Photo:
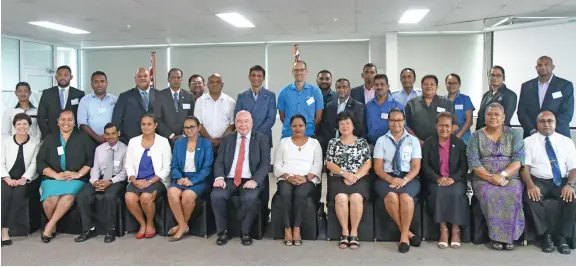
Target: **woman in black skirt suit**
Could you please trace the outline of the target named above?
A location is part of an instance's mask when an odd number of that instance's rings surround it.
[[[371,180],[368,175],[371,168],[371,153],[370,148],[366,140],[353,135],[354,127],[352,116],[347,110],[337,115],[337,119],[339,127],[340,137],[330,140],[328,146],[326,154],[326,167],[330,172],[328,180],[328,201],[336,201],[335,209],[337,216],[342,228],[342,235],[338,246],[343,249],[349,247],[352,249],[358,249],[360,245],[358,239],[358,228],[363,212],[363,199],[369,199],[371,188]],[[350,230],[348,224],[349,218],[351,222]]]
[[[466,152],[466,146],[462,140],[451,134],[451,128],[455,119],[451,113],[442,112],[437,115],[436,123],[437,135],[428,138],[423,145],[423,149],[422,172],[424,177],[428,182],[428,208],[432,211],[433,217],[435,222],[440,224],[440,239],[438,245],[439,248],[444,249],[448,247],[448,243],[449,233],[447,223],[452,224],[452,237],[450,247],[457,248],[461,247],[460,238],[460,225],[468,225],[469,217],[469,201],[466,195],[466,181],[465,176],[468,170]]]

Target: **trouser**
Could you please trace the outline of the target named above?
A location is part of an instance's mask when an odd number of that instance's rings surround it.
[[[570,202],[566,202],[561,199],[561,190],[566,184],[567,179],[564,179],[562,186],[557,186],[553,183],[553,179],[542,179],[532,176],[532,180],[537,187],[539,188],[542,195],[540,201],[535,201],[528,198],[527,190],[524,190],[524,203],[526,206],[526,212],[532,217],[535,227],[537,235],[549,234],[557,236],[563,236],[567,238],[571,238],[573,233],[574,226],[576,219],[576,199],[574,199]],[[543,202],[546,199],[554,199],[558,201],[558,206],[547,210]]]
[[[215,217],[216,227],[217,233],[222,233],[228,229],[227,220],[228,206],[228,202],[231,196],[238,194],[240,201],[240,207],[238,213],[241,220],[241,230],[242,234],[249,234],[255,217],[258,211],[256,204],[258,200],[261,188],[258,186],[253,189],[246,189],[242,186],[250,179],[242,179],[241,183],[237,188],[234,184],[232,178],[225,178],[226,188],[213,188],[211,195],[211,202]]]
[[[105,202],[106,210],[106,215],[105,219],[106,223],[106,231],[112,233],[116,227],[117,215],[118,212],[116,199],[125,195],[126,183],[122,182],[112,184],[103,192],[97,192],[91,183],[89,181],[78,194],[76,200],[81,217],[82,223],[82,231],[89,231],[94,225],[92,220],[95,215],[92,206],[95,200],[96,194],[104,194],[103,202]]]
[[[7,228],[10,224],[16,218],[18,213],[25,209],[27,193],[28,184],[20,186],[11,187],[3,181],[1,181],[1,212],[1,228]]]
[[[311,195],[316,186],[311,181],[298,185],[294,185],[284,180],[278,181],[278,191],[283,201],[282,205],[283,209],[283,220],[285,228],[300,227],[302,222],[303,213],[306,207],[306,198]]]

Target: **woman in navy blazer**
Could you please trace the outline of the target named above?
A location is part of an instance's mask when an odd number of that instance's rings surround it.
[[[171,183],[168,192],[168,198],[171,209],[178,224],[169,230],[168,235],[172,235],[171,242],[180,240],[189,230],[188,223],[196,204],[196,199],[203,194],[206,188],[205,180],[211,172],[213,161],[213,151],[211,142],[198,134],[201,126],[199,120],[193,116],[189,116],[184,123],[184,133],[186,137],[177,140],[174,146],[171,164]]]

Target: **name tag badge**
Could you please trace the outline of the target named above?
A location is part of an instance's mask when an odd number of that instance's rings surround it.
[[[463,105],[461,104],[457,105],[455,105],[455,110],[463,110]]]
[[[71,100],[71,105],[78,105],[79,102],[77,98]]]
[[[186,103],[183,103],[183,109],[185,110],[189,110],[190,108],[190,104]]]
[[[58,146],[60,147],[57,147],[57,152],[59,156],[63,155],[64,154],[64,150],[62,146]]]
[[[559,92],[554,92],[553,95],[552,93],[553,99],[561,98],[563,96],[562,93],[563,92],[557,91]]]
[[[405,151],[402,154],[402,161],[410,161],[411,159],[411,152],[409,153]]]
[[[108,109],[102,107],[98,109],[98,114],[102,114],[106,112],[107,110]]]
[[[381,119],[383,119],[387,120],[388,118],[388,113],[381,113]]]
[[[444,112],[445,110],[445,109],[441,107],[437,107],[437,112]]]
[[[119,165],[120,167],[120,161],[114,161],[114,166],[118,167]]]
[[[315,101],[316,100],[312,97],[310,98],[305,102],[309,105],[312,105]]]

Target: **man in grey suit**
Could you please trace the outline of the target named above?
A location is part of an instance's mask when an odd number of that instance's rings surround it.
[[[228,201],[232,195],[238,194],[240,199],[239,219],[241,217],[241,241],[243,245],[252,245],[250,230],[258,211],[257,205],[261,191],[268,196],[268,174],[270,167],[270,143],[266,135],[252,130],[253,122],[250,112],[243,110],[236,115],[235,123],[237,131],[222,137],[217,158],[214,164],[214,173],[215,179],[211,196],[212,207],[215,215],[216,229],[218,234],[217,245],[224,245],[230,240],[227,231],[228,227],[227,222]]]
[[[375,95],[375,90],[373,89],[374,85],[374,77],[377,73],[377,67],[372,63],[368,63],[364,65],[363,70],[361,76],[364,80],[365,83],[363,85],[356,87],[351,90],[351,97],[361,103],[365,105],[371,101]]]
[[[191,93],[185,90],[181,90],[181,86],[183,71],[177,68],[172,68],[168,73],[168,80],[170,87],[160,91],[156,99],[156,105],[153,111],[158,123],[157,132],[171,141],[171,145],[173,145],[177,139],[183,137],[183,132],[184,122],[188,116],[193,116],[194,110],[195,100]]]
[[[142,134],[141,129],[141,123],[140,123],[142,115],[153,113],[156,96],[160,91],[151,87],[151,78],[148,69],[142,67],[138,69],[135,77],[136,87],[120,94],[113,111],[112,122],[117,126],[117,130],[121,132],[120,141],[126,144],[128,144],[131,138],[135,137]]]
[[[275,93],[266,89],[262,85],[266,73],[263,67],[256,65],[250,68],[248,77],[252,87],[238,94],[234,113],[236,114],[240,111],[244,110],[248,111],[252,114],[254,123],[253,128],[254,131],[259,132],[267,136],[270,142],[270,146],[272,146],[272,128],[276,121],[276,98]]]

